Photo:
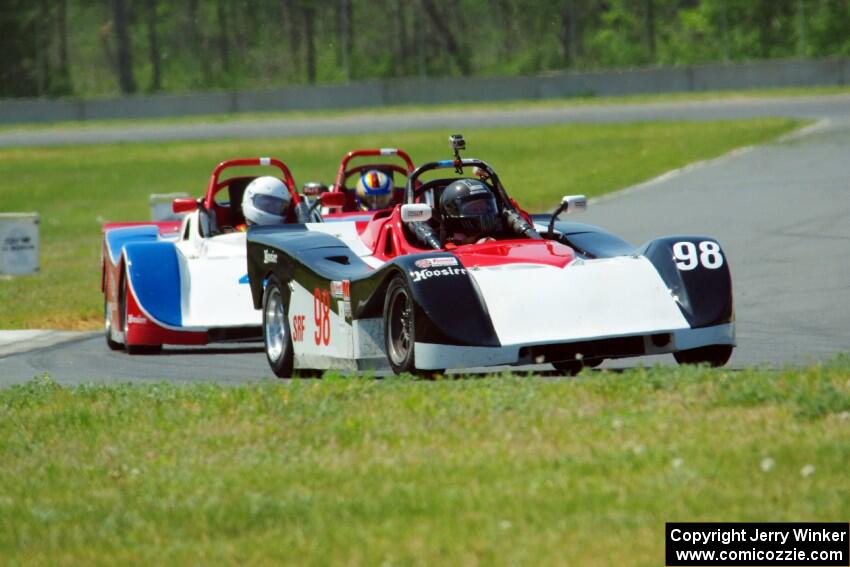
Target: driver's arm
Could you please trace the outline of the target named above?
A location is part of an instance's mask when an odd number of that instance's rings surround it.
[[[531,224],[529,224],[518,212],[506,208],[503,211],[503,216],[507,227],[510,232],[516,235],[532,239],[542,239],[542,237]]]
[[[440,241],[433,227],[427,222],[409,222],[407,225],[419,244],[420,244],[427,248],[432,248],[438,250],[442,248]]]

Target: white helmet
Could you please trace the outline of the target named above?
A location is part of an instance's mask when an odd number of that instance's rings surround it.
[[[287,187],[280,179],[270,176],[262,176],[251,181],[246,187],[242,201],[242,210],[247,224],[265,225],[280,224],[284,222],[287,216],[291,200],[291,196]]]

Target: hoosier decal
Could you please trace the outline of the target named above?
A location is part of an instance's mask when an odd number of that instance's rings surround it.
[[[465,268],[451,267],[440,269],[428,269],[412,270],[409,272],[412,278],[414,283],[423,281],[431,278],[438,277],[454,276],[465,275],[467,272]]]
[[[264,263],[266,264],[277,263],[278,258],[277,253],[269,250],[264,250]]]

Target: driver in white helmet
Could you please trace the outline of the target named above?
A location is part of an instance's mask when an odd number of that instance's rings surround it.
[[[242,209],[247,225],[267,225],[282,224],[286,222],[290,212],[291,196],[287,187],[280,179],[270,176],[261,176],[251,181],[247,186],[243,195],[242,204]]]

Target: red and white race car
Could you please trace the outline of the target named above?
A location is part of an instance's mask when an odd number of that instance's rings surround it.
[[[481,159],[461,159],[462,136],[451,137],[455,158],[424,164],[408,176],[403,204],[368,216],[333,222],[250,227],[248,234],[248,272],[254,307],[262,313],[266,356],[274,374],[285,378],[296,372],[333,368],[354,371],[370,368],[429,373],[446,369],[548,363],[570,374],[608,359],[669,353],[682,363],[703,362],[718,366],[727,362],[736,343],[731,278],[726,256],[715,238],[697,235],[664,236],[637,247],[598,227],[558,220],[558,213],[587,205],[583,196],[566,196],[553,214],[529,215],[510,197],[494,169]],[[470,234],[478,235],[488,222],[487,237],[466,239]],[[426,178],[452,169],[456,175]]]
[[[300,223],[313,217],[297,192],[289,168],[280,160],[264,157],[231,160],[220,163],[211,174],[206,194],[198,200],[187,198],[175,199],[172,206],[175,213],[185,213],[183,221],[116,223],[108,223],[103,226],[101,286],[104,297],[104,323],[107,346],[115,350],[124,348],[130,353],[157,352],[164,344],[201,345],[213,342],[259,340],[262,336],[260,315],[253,307],[246,269],[246,233],[235,228],[245,222],[241,209],[243,191],[257,175],[242,175],[221,179],[222,173],[230,168],[259,166],[275,168],[288,189],[292,198],[291,221]]]

